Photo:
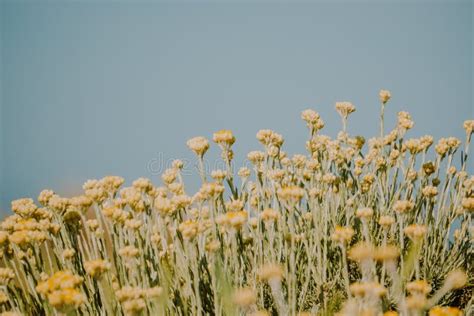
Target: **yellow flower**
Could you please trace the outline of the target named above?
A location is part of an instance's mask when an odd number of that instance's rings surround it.
[[[2,286],[8,285],[8,284],[15,276],[15,274],[12,269],[8,268],[0,268],[0,285],[4,285]]]
[[[243,308],[247,308],[255,304],[256,302],[257,296],[255,292],[250,288],[241,288],[237,290],[236,290],[233,295],[233,303]]]
[[[463,125],[463,126],[465,130],[467,135],[469,135],[473,133],[474,129],[474,120],[466,120]]]
[[[352,103],[348,102],[336,102],[335,108],[340,115],[341,117],[346,118],[348,117],[348,115],[354,112],[355,112],[356,108],[355,107]]]
[[[432,186],[426,186],[422,189],[422,193],[424,197],[430,198],[435,197],[438,193],[438,191],[436,187]]]
[[[463,198],[462,201],[462,206],[465,210],[470,212],[474,212],[474,197],[470,197],[466,198]]]
[[[390,99],[391,98],[391,94],[390,91],[386,90],[380,90],[379,95],[380,100],[383,104],[387,103]]]
[[[120,248],[118,251],[119,255],[122,256],[129,258],[137,257],[139,254],[139,249],[138,249],[135,247],[130,245]]]
[[[153,185],[150,179],[146,178],[139,178],[134,181],[133,180],[132,186],[136,189],[141,192],[145,192],[145,193],[149,192],[153,189]]]
[[[0,290],[0,304],[4,304],[4,303],[8,302],[9,299],[7,294],[2,290]]]
[[[283,136],[271,130],[265,129],[262,130],[258,131],[257,135],[256,136],[259,141],[264,145],[267,146],[271,146],[280,147],[283,143]]]
[[[272,263],[268,263],[261,267],[259,271],[259,278],[264,281],[270,281],[268,282],[277,281],[281,281],[283,277],[283,271],[280,265]]]
[[[251,162],[256,165],[260,163],[265,159],[265,155],[263,152],[259,151],[252,151],[247,154],[247,159]]]
[[[372,260],[374,256],[375,250],[374,246],[372,244],[364,242],[361,242],[352,247],[348,252],[348,258],[354,261],[360,262],[370,260]]]
[[[451,271],[447,276],[445,282],[445,286],[450,289],[455,289],[462,288],[467,282],[467,276],[465,272],[459,269],[458,269]]]
[[[242,179],[246,179],[250,176],[251,172],[247,167],[244,167],[240,168],[238,172],[238,176],[242,178]]]
[[[70,248],[65,249],[62,253],[62,257],[66,260],[69,260],[73,258],[75,254],[75,250]]]
[[[69,271],[65,270],[66,271],[58,271],[46,280],[39,283],[36,288],[39,293],[47,298],[50,304],[54,307],[61,310],[66,308],[73,307],[77,308],[86,301],[84,294],[77,288],[82,283],[83,279],[80,277],[73,274]]]
[[[407,283],[406,288],[409,293],[414,294],[421,294],[426,295],[430,293],[432,289],[432,288],[428,283],[426,280],[418,280]]]
[[[36,211],[37,207],[31,198],[21,198],[23,199],[18,199],[11,202],[11,207],[12,211],[21,216],[26,217],[32,216],[35,211]]]
[[[186,220],[188,221],[185,221],[179,225],[179,230],[182,234],[185,239],[191,240],[196,236],[198,232],[199,225],[197,222],[190,220]]]
[[[313,124],[319,120],[320,116],[318,113],[313,110],[309,109],[305,110],[301,113],[301,118],[309,124]]]
[[[400,253],[399,248],[393,245],[385,245],[387,246],[382,246],[375,249],[374,256],[375,260],[380,261],[394,261],[398,258]]]
[[[412,128],[414,125],[414,123],[409,113],[404,111],[402,111],[398,113],[398,127],[403,130],[407,130]]]
[[[387,292],[387,290],[380,284],[376,282],[355,282],[350,285],[350,290],[353,295],[358,296],[379,297],[384,296]]]
[[[352,238],[354,234],[354,230],[349,227],[345,227],[337,226],[336,225],[335,230],[331,236],[331,239],[342,244],[348,243]]]
[[[453,307],[437,306],[432,308],[431,308],[429,312],[429,316],[461,316],[464,314],[463,313],[459,308]]]
[[[356,211],[355,215],[360,218],[362,219],[366,219],[371,218],[374,212],[372,208],[364,207],[366,208],[361,208],[357,210]]]
[[[51,305],[56,308],[61,309],[65,307],[73,306],[77,308],[78,307],[86,302],[85,296],[78,290],[74,288],[66,288],[58,291],[54,291],[48,294],[48,300]]]
[[[215,170],[211,171],[211,177],[219,183],[222,183],[226,176],[226,172],[222,170],[218,169],[219,170]]]
[[[405,213],[412,210],[414,206],[414,204],[412,201],[406,200],[399,200],[394,203],[393,209],[397,212],[401,213]]]
[[[317,131],[323,128],[325,124],[318,113],[310,109],[306,109],[308,110],[304,110],[301,114],[301,118],[306,122],[309,129],[313,131]]]
[[[110,263],[104,260],[98,259],[100,260],[93,260],[85,262],[84,266],[87,273],[93,277],[99,277],[104,273],[108,271],[111,267]]]
[[[204,155],[209,148],[209,142],[206,138],[199,136],[197,137],[191,138],[191,139],[187,141],[187,146],[197,155],[201,157]]]
[[[47,206],[51,197],[55,195],[55,193],[51,190],[45,190],[41,191],[38,197],[38,200],[43,206]]]
[[[427,299],[423,294],[416,294],[408,296],[405,300],[408,308],[409,309],[414,311],[418,311],[424,309],[427,305],[428,304]]]
[[[224,145],[230,146],[235,142],[235,138],[231,130],[221,130],[216,132],[213,135],[213,141],[216,143]]]
[[[427,227],[423,225],[414,224],[407,226],[404,230],[405,234],[410,238],[413,240],[418,240],[422,238],[426,235],[427,231]]]
[[[297,186],[287,186],[289,187],[285,187],[281,188],[277,191],[278,197],[285,201],[290,202],[297,202],[299,201],[303,198],[305,190]]]
[[[279,213],[276,211],[270,208],[268,208],[264,210],[260,214],[260,218],[261,216],[262,220],[267,222],[274,221],[278,220],[279,216]]]
[[[387,216],[388,215],[384,216],[380,216],[379,221],[378,220],[379,225],[380,225],[385,228],[388,228],[395,223],[395,219],[391,216]]]
[[[246,222],[248,217],[248,213],[245,211],[230,211],[225,214],[226,218],[226,223],[231,226],[238,229],[242,227],[245,222]]]

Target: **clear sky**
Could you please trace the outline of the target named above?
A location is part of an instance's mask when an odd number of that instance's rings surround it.
[[[349,132],[369,136],[377,132],[379,88],[392,90],[393,100],[388,106],[388,126],[393,126],[396,112],[404,110],[410,111],[417,125],[411,135],[463,136],[462,121],[474,117],[473,90],[473,6],[471,1],[383,1],[293,2],[251,1],[216,3],[206,2],[74,1],[0,1],[1,87],[0,167],[1,209],[6,213],[11,199],[37,195],[42,188],[51,188],[62,194],[76,194],[86,179],[112,174],[123,175],[128,181],[144,175],[158,184],[160,168],[172,158],[193,159],[185,144],[188,138],[199,135],[210,137],[214,131],[224,128],[233,130],[237,138],[235,149],[240,162],[247,151],[260,148],[254,136],[260,128],[271,128],[285,135],[285,148],[289,153],[303,152],[307,132],[299,117],[303,109],[312,108],[320,112],[327,126],[324,132],[334,137],[341,124],[333,106],[336,101],[351,101],[358,107],[350,121]],[[190,191],[195,190],[198,177],[189,176]],[[215,157],[217,150],[213,148],[210,157]]]

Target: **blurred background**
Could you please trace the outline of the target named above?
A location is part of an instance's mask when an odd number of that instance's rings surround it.
[[[242,162],[248,151],[260,148],[254,134],[261,128],[272,128],[285,136],[285,150],[289,153],[304,152],[307,131],[299,113],[308,107],[317,110],[326,122],[325,134],[335,136],[340,127],[340,120],[333,108],[336,101],[352,101],[358,110],[350,117],[349,132],[366,136],[377,134],[379,113],[378,92],[381,88],[392,91],[392,99],[387,107],[387,127],[393,128],[397,111],[408,110],[417,124],[409,135],[457,136],[464,139],[463,120],[474,117],[473,90],[473,5],[471,1],[340,1],[288,2],[257,1],[212,3],[200,1],[179,2],[107,1],[0,1],[0,81],[1,85],[0,112],[0,215],[8,214],[10,200],[26,196],[35,197],[45,187],[65,195],[77,194],[85,180],[111,174],[124,176],[128,183],[140,176],[149,177],[158,185],[161,172],[176,158],[185,158],[188,193],[193,193],[200,182],[194,170],[195,160],[185,144],[190,137],[201,135],[211,138],[214,131],[224,128],[233,130],[237,138],[235,149],[237,162]],[[207,161],[209,169],[218,168],[218,150],[213,147]]]

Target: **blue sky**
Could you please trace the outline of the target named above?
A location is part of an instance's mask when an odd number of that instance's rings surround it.
[[[188,138],[198,135],[210,137],[214,131],[224,128],[232,129],[237,137],[236,156],[241,158],[250,150],[259,148],[254,134],[261,128],[271,128],[286,136],[285,148],[289,153],[303,152],[307,131],[299,116],[303,109],[312,108],[320,112],[327,126],[324,132],[334,137],[341,124],[333,106],[336,101],[351,101],[358,107],[349,124],[349,132],[369,136],[377,132],[379,88],[392,90],[393,100],[387,107],[388,125],[392,127],[397,111],[408,110],[417,124],[411,135],[463,136],[462,121],[474,117],[472,94],[473,10],[471,1],[406,1],[274,2],[205,2],[57,1],[0,1],[1,85],[0,167],[1,209],[6,213],[11,199],[26,196],[36,196],[42,188],[52,188],[62,194],[76,194],[86,179],[112,174],[122,175],[129,181],[140,176],[150,177],[157,184],[160,164],[176,158],[193,159],[185,144]],[[196,188],[198,176],[189,176],[190,191]],[[211,164],[218,153],[214,148],[210,154]]]

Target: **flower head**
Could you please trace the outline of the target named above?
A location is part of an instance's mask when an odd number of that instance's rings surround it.
[[[86,271],[90,276],[95,277],[99,277],[109,270],[111,268],[111,264],[108,262],[104,260],[98,259],[100,260],[93,260],[85,262],[84,266]]]
[[[259,271],[259,275],[260,279],[266,281],[270,282],[275,281],[281,281],[283,277],[283,271],[280,265],[275,264],[271,263],[268,263],[261,267]]]
[[[429,316],[463,316],[463,313],[459,308],[455,307],[439,306],[435,306],[429,310]]]
[[[383,104],[387,103],[390,99],[391,98],[391,94],[390,91],[386,90],[380,90],[379,95],[380,100]]]
[[[69,271],[58,271],[46,280],[39,283],[36,288],[39,293],[47,298],[50,304],[54,307],[60,310],[71,308],[77,308],[86,301],[85,295],[78,289],[83,280],[82,278],[73,274]]]
[[[216,132],[213,135],[213,141],[218,144],[230,146],[235,142],[235,138],[231,130],[221,130]]]
[[[240,288],[234,292],[233,298],[233,302],[237,305],[243,308],[247,308],[256,303],[257,296],[255,292],[252,289],[248,288]]]
[[[469,135],[473,133],[474,129],[474,120],[466,120],[463,125],[463,126],[465,130],[467,135]]]
[[[405,234],[410,238],[413,240],[419,240],[423,238],[426,234],[427,233],[427,229],[425,225],[412,224],[412,225],[407,226],[404,230]]]
[[[335,108],[340,115],[341,117],[346,118],[352,113],[355,112],[356,108],[355,107],[352,103],[348,102],[336,102]]]
[[[209,141],[205,138],[200,136],[189,139],[187,142],[187,145],[197,156],[202,157],[206,152],[209,148]]]
[[[354,231],[351,227],[346,227],[336,226],[334,231],[332,235],[331,234],[331,239],[336,242],[343,244],[348,243],[352,238],[355,232]]]

